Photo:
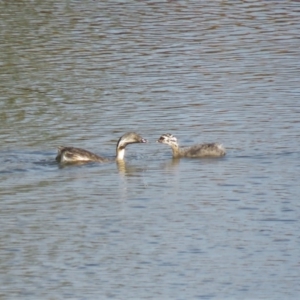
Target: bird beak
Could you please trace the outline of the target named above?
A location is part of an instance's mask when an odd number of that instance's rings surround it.
[[[140,141],[140,143],[147,143],[148,141],[147,140],[142,138]]]

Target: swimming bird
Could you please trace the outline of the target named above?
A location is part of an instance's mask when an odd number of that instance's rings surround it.
[[[98,162],[102,163],[111,161],[110,159],[103,157],[97,155],[91,152],[84,149],[72,147],[67,147],[59,146],[58,149],[58,153],[56,157],[56,161],[60,163],[72,163],[81,162],[79,163],[88,162]],[[127,145],[135,143],[144,143],[148,142],[138,134],[134,132],[129,132],[120,137],[117,143],[116,150],[116,155],[115,160],[123,160],[125,153],[125,149]]]
[[[167,133],[169,134],[165,134],[161,135],[157,142],[169,145],[172,149],[173,154],[173,158],[187,157],[191,158],[204,157],[221,157],[225,155],[226,151],[222,144],[216,143],[199,144],[197,145],[186,147],[180,147],[178,143],[177,138],[171,134]]]

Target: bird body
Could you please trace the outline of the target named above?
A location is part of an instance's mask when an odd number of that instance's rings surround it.
[[[195,146],[183,147],[179,146],[178,142],[176,137],[171,134],[163,134],[158,140],[157,142],[164,144],[166,144],[170,146],[172,150],[174,159],[175,158],[186,157],[190,158],[211,157],[221,157],[225,155],[226,155],[226,151],[222,144],[216,143],[210,143],[194,145]]]
[[[110,161],[110,159],[103,157],[81,148],[70,147],[66,147],[60,146],[58,149],[58,153],[56,157],[56,161],[60,163],[93,162],[99,162],[101,163]],[[116,155],[115,160],[123,160],[125,155],[125,149],[128,144],[137,143],[144,143],[148,142],[138,134],[134,132],[130,132],[123,135],[118,141],[116,148]]]

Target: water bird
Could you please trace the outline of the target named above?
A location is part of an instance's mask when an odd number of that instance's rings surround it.
[[[157,142],[168,145],[171,147],[173,154],[173,158],[187,157],[189,158],[212,157],[221,157],[225,155],[226,155],[226,151],[222,144],[217,143],[213,143],[199,144],[187,147],[183,147],[179,146],[178,142],[176,137],[171,134],[167,133],[168,134],[162,134],[158,140],[157,141]]]
[[[111,159],[99,156],[91,152],[84,149],[72,147],[68,147],[60,146],[58,149],[58,153],[55,160],[59,163],[73,163],[80,162],[78,163],[89,162],[98,162],[102,163],[111,161]],[[124,159],[125,151],[126,146],[130,144],[137,143],[147,143],[147,140],[143,138],[138,134],[134,132],[129,132],[120,137],[117,143],[116,150],[116,155],[115,160],[120,161]]]

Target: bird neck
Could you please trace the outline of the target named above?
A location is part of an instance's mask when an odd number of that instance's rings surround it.
[[[116,152],[116,160],[122,160],[124,159],[125,151],[125,147],[117,147]]]
[[[174,158],[179,157],[180,157],[180,150],[178,145],[173,145],[175,144],[171,145],[172,150],[173,154],[173,156]]]

